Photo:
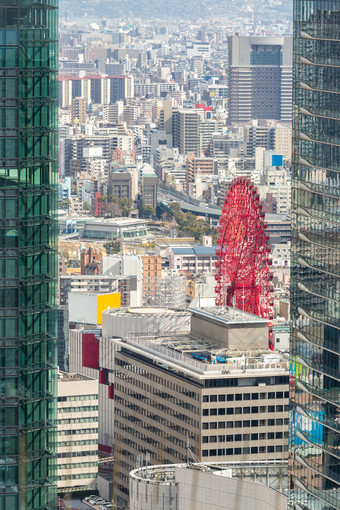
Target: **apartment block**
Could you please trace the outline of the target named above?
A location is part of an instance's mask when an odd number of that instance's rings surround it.
[[[96,488],[98,469],[98,380],[76,373],[70,373],[60,372],[58,376],[57,447],[57,465],[58,471],[57,482],[58,492],[62,492],[72,490],[72,492],[82,491]]]

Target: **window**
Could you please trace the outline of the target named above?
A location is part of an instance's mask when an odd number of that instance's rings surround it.
[[[216,443],[217,441],[217,436],[210,436],[210,442],[212,443]]]
[[[253,414],[258,413],[258,407],[255,407],[255,406],[251,408],[251,410]]]
[[[203,444],[204,443],[208,443],[209,439],[209,437],[207,436],[203,436],[202,439]]]
[[[212,430],[217,429],[217,422],[211,422],[210,425],[210,429]]]
[[[223,394],[218,396],[218,401],[223,402],[225,401],[225,395]]]
[[[209,424],[205,422],[204,424],[203,422],[203,428],[204,430],[209,428]]]
[[[258,400],[259,396],[259,394],[257,393],[253,393],[252,396],[252,400]]]
[[[243,414],[250,414],[250,407],[244,407],[243,410]]]
[[[214,416],[217,415],[217,408],[214,408],[210,409],[210,416]]]
[[[237,401],[241,401],[242,399],[242,394],[236,394],[235,397],[236,402]]]
[[[215,456],[217,455],[217,451],[216,449],[212,449],[210,450],[209,451],[209,456]]]
[[[210,395],[210,402],[217,402],[217,395]]]
[[[221,428],[224,429],[225,427],[225,422],[219,422],[218,424],[218,428],[221,429]]]
[[[233,415],[234,413],[234,409],[232,408],[227,408],[227,415]]]
[[[251,434],[251,440],[258,440],[258,434]]]
[[[208,395],[204,395],[203,398],[203,402],[209,402],[209,396]]]
[[[234,423],[232,422],[227,422],[226,425],[227,430],[228,428],[231,429],[229,428],[234,428]]]
[[[227,397],[227,401],[234,401],[234,395],[228,394]]]
[[[208,416],[209,414],[209,410],[207,409],[203,409],[203,416]]]
[[[225,415],[225,408],[221,408],[219,409],[218,410],[218,415]]]
[[[251,423],[252,428],[253,427],[257,427],[258,425],[258,420],[252,420]]]

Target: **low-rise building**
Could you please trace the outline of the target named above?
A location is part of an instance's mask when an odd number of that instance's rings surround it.
[[[57,450],[58,462],[57,482],[58,492],[79,492],[96,489],[98,470],[98,381],[78,373],[70,373],[60,372],[58,378],[58,407]]]
[[[147,235],[147,224],[145,220],[129,218],[116,218],[112,219],[104,219],[85,222],[83,233],[83,237],[89,239],[113,239],[143,237]]]
[[[185,272],[194,274],[201,273],[215,273],[216,271],[215,262],[217,261],[216,250],[217,246],[194,246],[190,247],[179,247],[169,248],[168,254],[169,258],[169,268],[181,272]]]

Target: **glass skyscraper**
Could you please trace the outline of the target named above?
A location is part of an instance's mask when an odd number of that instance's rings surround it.
[[[331,510],[340,508],[340,359],[339,345],[340,325],[340,0],[294,0],[293,120],[292,215],[293,226],[292,236],[291,313],[292,328],[291,347],[291,383],[290,486],[290,507],[299,510],[304,509]]]
[[[55,461],[56,353],[57,220],[56,216],[57,198],[57,0],[0,0],[0,371],[0,510],[56,509]]]

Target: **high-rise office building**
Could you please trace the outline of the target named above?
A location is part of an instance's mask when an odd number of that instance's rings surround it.
[[[339,65],[340,45],[340,1],[295,0],[294,13],[294,117],[293,140],[292,195],[293,227],[292,231],[291,348],[291,383],[290,486],[290,505],[292,509],[332,510],[340,508],[340,348],[339,342],[340,318],[340,219],[339,212],[340,178],[339,168],[340,152],[340,69]]]
[[[56,388],[55,367],[56,362],[57,240],[57,222],[55,213],[57,202],[57,44],[58,37],[57,16],[57,0],[28,0],[16,2],[7,0],[0,3],[0,218],[0,420],[0,508],[8,510],[44,510],[56,508],[55,461]]]
[[[229,120],[231,124],[247,123],[254,119],[275,119],[284,122],[291,122],[292,66],[291,54],[292,46],[292,39],[280,37],[241,37],[236,35],[228,37],[229,63],[228,69],[229,77]]]

